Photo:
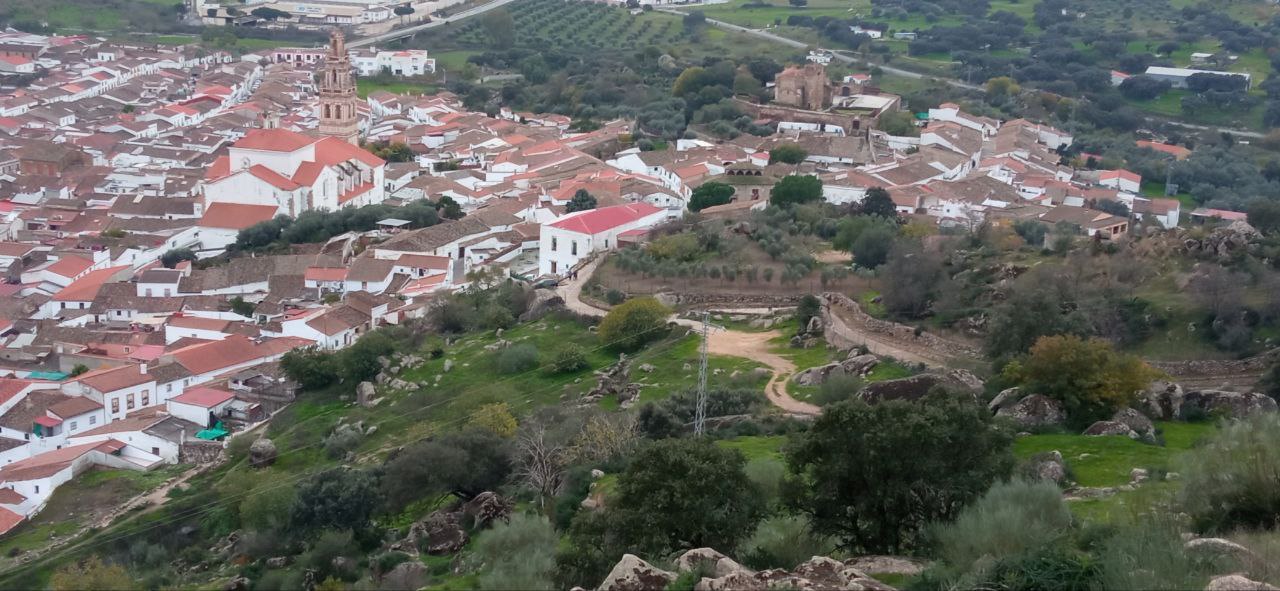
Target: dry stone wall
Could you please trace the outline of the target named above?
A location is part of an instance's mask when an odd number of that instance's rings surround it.
[[[936,366],[969,365],[982,362],[982,355],[978,350],[965,344],[943,338],[928,332],[919,331],[913,327],[875,318],[865,313],[855,301],[840,293],[828,292],[823,294],[822,318],[824,326],[824,336],[829,343],[839,348],[866,347],[871,353],[890,356],[906,361],[923,363]]]

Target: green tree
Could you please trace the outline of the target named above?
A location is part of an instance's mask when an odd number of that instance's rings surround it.
[[[897,136],[913,137],[919,135],[919,128],[916,127],[914,117],[910,112],[904,111],[891,111],[883,114],[877,122],[877,128],[882,131],[890,135]]]
[[[735,190],[733,186],[720,182],[713,181],[702,184],[693,190],[688,206],[690,210],[696,212],[709,207],[730,203]]]
[[[141,588],[137,581],[121,566],[104,564],[96,554],[80,562],[69,565],[55,572],[50,580],[50,588],[56,591],[79,591],[128,590]]]
[[[866,193],[862,201],[858,207],[859,212],[864,215],[876,216],[887,219],[893,219],[897,217],[896,205],[893,201],[888,191],[882,187],[871,187]]]
[[[988,80],[985,85],[985,92],[988,102],[996,103],[1003,102],[1006,98],[1017,96],[1021,91],[1021,87],[1012,78],[1005,76],[992,78]]]
[[[822,181],[815,176],[807,175],[790,175],[781,179],[773,186],[769,200],[772,205],[783,207],[792,205],[817,201],[822,198]]]
[[[516,31],[514,20],[510,12],[503,7],[486,13],[481,18],[481,24],[491,43],[498,49],[506,49],[514,46]]]
[[[324,388],[338,381],[340,368],[335,361],[335,354],[311,348],[302,348],[287,351],[281,360],[281,368],[288,377],[295,382],[305,391],[311,391]]]
[[[798,145],[794,144],[782,144],[769,151],[769,160],[770,164],[783,163],[797,165],[803,162],[808,155],[807,151]]]
[[[1271,235],[1280,232],[1280,201],[1275,199],[1259,198],[1250,203],[1247,210],[1247,222],[1265,234]]]
[[[666,328],[670,310],[650,296],[628,300],[609,311],[599,325],[598,332],[600,338],[606,345],[621,351],[635,351],[647,343],[660,338],[666,334]]]
[[[178,249],[170,249],[160,256],[160,261],[163,266],[170,269],[174,268],[177,264],[183,261],[193,261],[197,258],[194,252],[188,248],[180,248]]]
[[[916,242],[903,240],[894,244],[887,261],[880,275],[883,282],[883,302],[887,311],[897,316],[909,318],[919,318],[926,314],[945,277],[942,258],[938,253],[924,250]]]
[[[296,497],[289,514],[291,525],[303,531],[327,529],[362,531],[370,525],[372,516],[382,503],[377,477],[369,471],[344,467],[334,467],[312,475],[298,485]]]
[[[741,541],[751,534],[763,513],[763,503],[758,491],[745,474],[745,460],[738,451],[721,448],[704,439],[665,439],[647,444],[635,453],[628,467],[619,477],[616,491],[617,502],[608,508],[609,518],[616,529],[621,546],[643,555],[657,556],[684,549],[711,547],[732,553]]]
[[[1010,451],[1011,435],[996,427],[987,409],[964,398],[936,392],[917,402],[890,400],[871,405],[858,400],[829,405],[808,431],[795,437],[785,453],[790,474],[784,485],[784,498],[796,511],[808,516],[817,533],[837,537],[845,549],[857,553],[903,553],[919,547],[921,531],[927,524],[949,520],[964,506],[1010,473],[1014,463]]]
[[[361,381],[371,379],[381,371],[381,364],[377,358],[391,356],[397,350],[396,342],[388,333],[388,329],[378,329],[364,334],[351,346],[341,351],[339,358],[346,380]]]
[[[569,343],[560,349],[556,354],[552,363],[552,368],[555,373],[573,373],[589,367],[589,363],[585,352],[581,346],[573,343]]]
[[[1110,417],[1118,410],[1134,403],[1138,393],[1161,375],[1136,356],[1117,352],[1109,342],[1099,339],[1085,339],[1072,335],[1040,337],[1026,356],[1006,366],[1004,376],[1029,391],[1039,393],[1062,402],[1073,425],[1082,426]]]
[[[566,212],[575,212],[595,209],[597,206],[597,199],[584,189],[578,189],[566,206]]]
[[[896,231],[884,225],[874,225],[859,234],[852,244],[852,251],[854,262],[860,266],[873,269],[885,263],[893,247]]]
[[[480,534],[475,543],[475,555],[481,558],[483,566],[479,578],[480,588],[498,590],[550,589],[554,587],[551,577],[555,567],[555,551],[559,543],[559,536],[549,521],[544,517],[520,513],[512,515],[509,521],[496,523],[492,528]]]
[[[232,312],[244,317],[251,318],[253,317],[256,306],[252,303],[245,300],[240,296],[235,296],[229,300]]]
[[[471,412],[468,421],[468,426],[488,431],[503,438],[511,438],[516,434],[517,422],[515,417],[512,413],[508,404],[504,402],[497,402],[483,405]]]
[[[417,499],[434,496],[453,495],[467,500],[482,492],[494,490],[504,482],[512,470],[512,451],[510,441],[488,430],[471,428],[463,431],[451,432],[437,438],[410,445],[389,458],[384,467],[384,472],[395,477],[383,479],[382,484],[390,509],[398,511]]]
[[[800,330],[804,330],[807,326],[811,318],[818,316],[821,311],[821,300],[812,294],[806,294],[799,299],[795,312],[795,316]]]

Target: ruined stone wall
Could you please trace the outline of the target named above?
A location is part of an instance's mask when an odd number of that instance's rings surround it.
[[[224,452],[223,442],[214,442],[198,440],[188,440],[182,444],[179,450],[179,463],[200,465],[220,462],[223,458]]]
[[[857,303],[843,294],[828,292],[823,295],[822,318],[824,326],[824,336],[829,343],[840,348],[864,346],[874,354],[892,356],[903,360],[934,365],[949,365],[956,363],[967,365],[982,361],[983,357],[979,351],[963,343],[952,341],[924,331],[918,331],[913,327],[875,318],[863,312]]]
[[[1280,349],[1274,349],[1252,357],[1235,360],[1198,360],[1176,361],[1148,361],[1149,365],[1175,378],[1228,378],[1237,376],[1250,377],[1259,376],[1269,369],[1280,357]]]

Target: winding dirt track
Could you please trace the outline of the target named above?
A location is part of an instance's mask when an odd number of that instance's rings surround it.
[[[786,391],[786,382],[797,369],[790,360],[770,351],[769,340],[781,335],[778,331],[760,332],[746,332],[721,329],[712,329],[709,335],[708,351],[712,354],[745,358],[761,363],[772,371],[772,376],[764,389],[767,397],[775,406],[788,413],[808,415],[817,415],[821,412],[818,406],[793,399]],[[582,286],[602,259],[598,258],[579,269],[578,280],[569,280],[557,287],[556,291],[564,300],[567,308],[577,313],[594,316],[602,316],[607,312],[581,301],[580,296]],[[701,323],[689,319],[672,318],[673,323],[695,329],[701,329]]]
[[[789,360],[770,351],[769,340],[782,335],[778,331],[760,332],[746,332],[723,330],[712,330],[709,335],[708,351],[712,354],[747,358],[765,365],[774,373],[765,388],[766,395],[773,404],[788,413],[811,415],[820,414],[821,410],[815,405],[796,400],[786,392],[786,382],[796,371],[795,365]]]

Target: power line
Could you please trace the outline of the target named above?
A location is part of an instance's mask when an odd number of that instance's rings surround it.
[[[707,380],[708,358],[709,324],[709,311],[704,311],[702,317],[699,378],[695,420],[695,435],[700,436],[704,434],[707,396],[706,386]]]

